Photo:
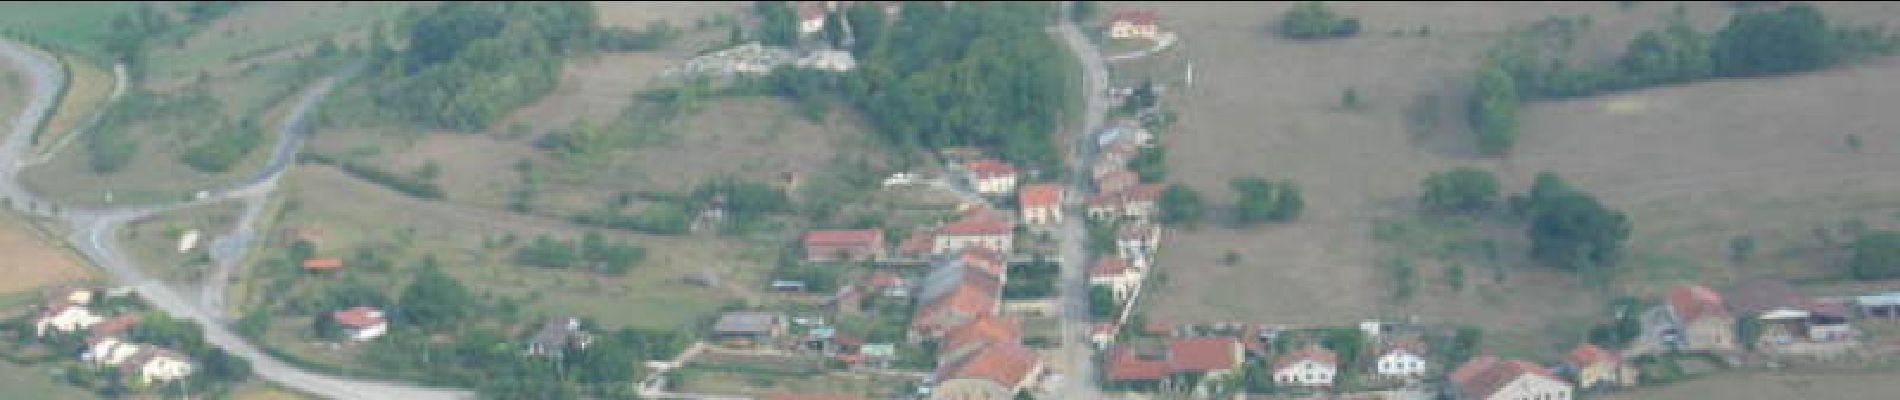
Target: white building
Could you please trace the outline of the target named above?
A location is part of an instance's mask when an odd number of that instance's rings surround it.
[[[177,253],[182,254],[186,253],[195,248],[200,239],[201,234],[199,230],[193,229],[183,233],[178,242],[177,249]]]
[[[1282,386],[1299,387],[1332,387],[1338,366],[1337,357],[1332,351],[1315,346],[1292,351],[1276,360],[1273,366],[1273,375],[1276,383]]]
[[[135,365],[138,370],[141,384],[147,385],[171,381],[184,378],[192,374],[195,368],[187,357],[172,351],[156,348],[149,348],[147,352],[131,360],[131,365]]]
[[[35,319],[36,336],[45,336],[50,332],[72,332],[87,328],[100,322],[104,319],[83,306],[63,303],[58,303],[47,308]]]
[[[1422,343],[1408,340],[1396,340],[1384,348],[1378,356],[1374,369],[1375,373],[1381,376],[1391,378],[1414,378],[1423,376],[1428,365],[1426,360],[1424,347]]]
[[[381,336],[386,333],[388,327],[384,312],[376,308],[359,306],[350,309],[333,312],[331,316],[337,324],[343,327],[345,335],[352,341],[367,341]]]

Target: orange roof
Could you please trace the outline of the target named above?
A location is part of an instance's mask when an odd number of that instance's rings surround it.
[[[336,322],[342,325],[352,327],[367,327],[385,323],[385,318],[382,311],[376,308],[361,306],[352,308],[333,312],[331,315]]]
[[[850,245],[863,246],[879,245],[882,241],[883,231],[876,229],[858,229],[854,230],[813,230],[806,233],[803,241],[808,244]]]
[[[1177,338],[1169,344],[1169,363],[1173,370],[1202,372],[1224,370],[1229,370],[1237,367],[1239,363],[1237,349],[1240,345],[1235,338],[1229,337],[1208,336],[1202,337]]]
[[[962,250],[960,258],[966,265],[977,268],[993,276],[1001,277],[1007,273],[1007,264],[1002,255],[991,249],[980,247],[970,247]]]
[[[870,286],[876,288],[883,288],[903,286],[905,281],[895,273],[888,271],[874,271],[867,280]]]
[[[913,232],[911,236],[907,238],[898,245],[897,252],[900,254],[911,255],[920,254],[929,251],[933,243],[934,237],[933,233],[922,229]]]
[[[1054,207],[1060,206],[1063,190],[1062,185],[1043,183],[1023,186],[1019,191],[1019,207],[1026,209],[1031,208]]]
[[[979,179],[983,179],[1016,174],[1015,168],[1009,164],[998,160],[990,159],[981,159],[971,161],[965,164],[965,168],[973,174]]]
[[[1020,321],[1013,318],[1007,318],[984,314],[973,320],[948,331],[944,334],[940,351],[949,352],[971,345],[980,345],[998,343],[1014,343],[1019,342],[1022,335]]]
[[[1308,360],[1336,366],[1338,362],[1336,354],[1332,351],[1318,346],[1310,346],[1290,351],[1275,359],[1273,366],[1275,371],[1291,366],[1299,362]]]
[[[986,346],[961,362],[951,364],[938,375],[947,379],[987,379],[998,383],[1007,388],[1019,387],[1030,378],[1030,374],[1041,364],[1041,359],[1034,351],[1016,343],[1005,342]]]
[[[1727,313],[1722,297],[1713,290],[1705,286],[1692,284],[1681,284],[1672,288],[1667,295],[1667,302],[1670,307],[1683,322],[1693,321],[1704,315],[1723,315]]]
[[[1121,275],[1130,268],[1130,264],[1125,260],[1114,257],[1104,257],[1095,264],[1090,273],[1090,277],[1111,277]]]
[[[810,20],[823,18],[825,15],[825,6],[823,1],[797,1],[795,5],[795,11],[801,20]]]
[[[974,274],[966,274],[964,281],[944,295],[919,308],[917,316],[913,321],[913,326],[929,326],[938,322],[939,317],[946,313],[952,312],[972,318],[980,316],[993,314],[1000,303],[1000,286],[996,280],[979,278]]]
[[[1013,233],[1013,227],[1009,222],[993,221],[960,221],[946,225],[940,233],[944,235],[969,236],[1008,235]]]
[[[1536,364],[1520,360],[1506,360],[1491,356],[1481,356],[1470,361],[1456,369],[1451,375],[1450,380],[1461,389],[1463,394],[1477,398],[1488,398],[1506,385],[1525,374],[1535,374],[1560,381],[1554,374]]]
[[[344,265],[343,260],[336,258],[314,258],[302,261],[302,267],[307,270],[334,270],[341,269]]]
[[[122,333],[141,322],[140,316],[134,314],[123,314],[101,322],[91,327],[91,337],[100,338],[114,336]]]
[[[1602,362],[1610,362],[1618,360],[1618,356],[1615,353],[1592,344],[1585,343],[1579,345],[1570,351],[1566,357],[1566,361],[1574,365],[1585,366],[1596,364]]]
[[[1135,354],[1127,345],[1118,345],[1111,351],[1110,362],[1106,370],[1108,379],[1112,381],[1139,380],[1160,380],[1173,371],[1166,359],[1147,359]]]
[[[778,394],[767,396],[764,400],[867,400],[863,397],[847,395],[821,394]]]

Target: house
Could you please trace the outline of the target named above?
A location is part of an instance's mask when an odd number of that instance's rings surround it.
[[[148,346],[141,353],[130,358],[118,365],[122,372],[136,371],[139,385],[148,385],[167,382],[184,378],[194,373],[194,368],[188,357],[171,350]]]
[[[835,50],[816,50],[794,62],[795,66],[803,68],[834,72],[848,72],[854,69],[857,63],[853,55],[849,51]]]
[[[1156,224],[1138,222],[1124,225],[1117,229],[1116,236],[1116,247],[1118,256],[1125,259],[1143,260],[1141,267],[1146,267],[1145,261],[1154,255],[1158,248],[1160,232],[1160,226]]]
[[[1421,377],[1425,374],[1428,364],[1426,357],[1426,347],[1423,342],[1407,338],[1391,340],[1382,347],[1377,355],[1374,371],[1379,376],[1391,378],[1416,378]]]
[[[758,312],[728,312],[721,315],[712,327],[712,338],[717,342],[739,346],[750,346],[762,343],[769,343],[786,333],[788,321],[786,316],[780,313]]]
[[[388,326],[385,313],[378,308],[363,306],[359,306],[348,309],[332,312],[330,317],[342,328],[345,335],[350,341],[367,341],[381,336],[387,332]]]
[[[1012,250],[1014,229],[1013,224],[1005,221],[975,220],[962,220],[945,225],[933,238],[932,254],[945,254],[975,247],[981,247],[1007,254]]]
[[[1115,193],[1124,191],[1140,183],[1140,175],[1126,168],[1120,167],[1116,167],[1109,170],[1105,173],[1097,177],[1095,181],[1096,190],[1103,193]]]
[[[529,339],[525,354],[531,356],[549,356],[557,358],[563,357],[567,348],[571,346],[580,349],[586,349],[594,340],[593,336],[583,330],[581,320],[575,317],[565,317],[545,322],[540,330]]]
[[[931,399],[955,400],[1010,400],[1015,398],[1016,394],[1033,387],[1045,368],[1042,357],[1032,350],[1017,343],[999,343],[986,346],[970,355],[944,364],[934,375],[940,383],[931,394]]]
[[[1449,394],[1455,400],[1512,400],[1533,399],[1572,400],[1573,387],[1544,368],[1528,361],[1500,359],[1492,356],[1480,356],[1458,367],[1450,376]]]
[[[939,341],[937,353],[942,360],[957,360],[984,347],[1000,343],[1019,343],[1022,337],[1022,323],[1021,319],[989,315],[983,315],[945,332]]]
[[[885,248],[883,231],[878,229],[849,229],[847,230],[813,230],[806,233],[803,239],[805,251],[805,261],[810,262],[853,261],[872,261],[884,258]]]
[[[1112,323],[1099,323],[1092,326],[1089,337],[1090,341],[1096,345],[1098,350],[1105,349],[1107,345],[1113,342],[1119,327]]]
[[[967,181],[978,194],[992,196],[1009,194],[1015,190],[1018,182],[1018,175],[1016,169],[1011,165],[1005,162],[993,159],[980,159],[966,162],[963,167],[965,171]]]
[[[798,19],[798,31],[801,36],[817,34],[825,29],[827,12],[824,1],[793,1],[793,7]]]
[[[1129,12],[1118,12],[1112,16],[1109,27],[1109,37],[1115,39],[1138,39],[1155,40],[1159,35],[1159,29],[1156,23],[1156,15],[1151,11],[1131,11]]]
[[[315,273],[330,272],[339,270],[344,267],[344,261],[338,258],[314,258],[305,260],[300,264],[305,271]]]
[[[1170,339],[1164,351],[1157,353],[1142,353],[1127,345],[1119,345],[1110,351],[1106,377],[1110,382],[1163,382],[1178,373],[1201,373],[1203,382],[1221,379],[1237,371],[1244,356],[1244,350],[1238,341],[1230,337],[1187,337]]]
[[[1854,298],[1855,307],[1861,315],[1870,318],[1881,318],[1889,321],[1900,320],[1900,291],[1858,296]]]
[[[146,345],[129,342],[115,336],[97,337],[88,340],[88,347],[81,355],[81,361],[88,361],[100,366],[117,366],[141,352]]]
[[[90,338],[95,338],[115,337],[124,333],[132,327],[141,322],[141,318],[135,314],[123,314],[103,321],[92,326],[90,330]]]
[[[1730,351],[1736,348],[1734,333],[1736,319],[1728,310],[1722,296],[1706,286],[1690,284],[1680,284],[1670,289],[1665,300],[1666,316],[1677,331],[1675,341],[1682,349],[1690,350]],[[1665,342],[1672,341],[1666,337]]]
[[[1140,287],[1144,275],[1140,269],[1133,266],[1126,259],[1103,257],[1090,269],[1089,281],[1092,286],[1104,286],[1108,288],[1118,302],[1124,301]]]
[[[888,271],[876,271],[871,274],[866,283],[872,291],[883,297],[903,298],[908,297],[910,293],[909,283],[904,279],[895,273]]]
[[[1316,346],[1311,346],[1287,352],[1275,359],[1272,368],[1273,379],[1278,385],[1293,387],[1331,387],[1334,383],[1334,378],[1338,370],[1338,359],[1336,354],[1330,350]]]
[[[47,298],[49,303],[61,303],[84,306],[89,305],[97,296],[98,289],[89,287],[65,287],[52,291]]]
[[[186,253],[196,248],[201,236],[200,230],[195,229],[184,231],[178,240],[177,249],[177,253],[182,254]]]
[[[1619,354],[1589,343],[1585,343],[1577,346],[1568,352],[1564,360],[1564,367],[1573,374],[1578,387],[1585,390],[1602,386],[1632,386],[1636,384],[1637,369],[1632,365],[1625,364]]]
[[[945,331],[984,316],[997,315],[1001,308],[1001,289],[1006,277],[993,271],[992,263],[980,261],[985,252],[968,252],[969,257],[958,257],[946,259],[933,264],[931,272],[927,274],[921,284],[917,298],[919,305],[913,318],[910,331],[913,342],[938,337]]]
[[[1847,323],[1848,311],[1845,306],[1834,304],[1821,304],[1801,294],[1784,281],[1763,279],[1749,279],[1722,293],[1732,314],[1738,318],[1751,318],[1759,322],[1761,327],[1758,344],[1787,344],[1797,341],[1811,341],[1820,342],[1851,339],[1856,336]]]
[[[56,302],[43,309],[34,320],[36,336],[45,336],[52,332],[66,333],[88,328],[102,321],[102,318],[83,305],[70,304],[65,302]]]
[[[1092,196],[1085,202],[1090,218],[1100,220],[1129,219],[1140,221],[1145,221],[1154,214],[1155,203],[1163,189],[1159,184],[1140,184],[1123,191],[1111,193],[1103,193]]]
[[[1019,192],[1018,206],[1020,210],[1023,223],[1034,226],[1047,226],[1062,223],[1062,209],[1064,189],[1061,185],[1044,183],[1027,185],[1023,186]]]

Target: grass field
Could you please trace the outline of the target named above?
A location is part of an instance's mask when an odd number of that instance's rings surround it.
[[[1595,396],[1594,398],[1609,400],[1676,400],[1699,399],[1759,400],[1782,399],[1833,400],[1851,400],[1885,398],[1900,390],[1900,381],[1893,379],[1893,374],[1799,374],[1744,373],[1740,374],[1721,374],[1657,388],[1645,388],[1631,391]]]
[[[136,8],[139,2],[133,1],[67,2],[42,1],[0,2],[0,28],[17,32],[26,32],[34,38],[62,48],[85,53],[91,56],[99,56],[103,53],[102,40],[111,29],[114,18]]]
[[[61,55],[60,60],[68,66],[68,88],[52,115],[43,128],[36,144],[39,149],[50,149],[83,123],[99,113],[111,94],[115,79],[108,67],[104,67],[76,57]]]
[[[0,400],[79,400],[98,399],[99,397],[59,381],[42,368],[17,365],[9,362],[0,361]]]
[[[8,262],[0,265],[0,293],[11,293],[28,291],[56,284],[83,280],[95,277],[95,272],[49,238],[42,236],[18,216],[8,213],[0,213],[0,249],[0,254],[7,255]]]
[[[314,2],[263,2],[244,5],[200,30],[177,47],[162,48],[154,53],[148,76],[161,80],[191,79],[201,72],[216,76],[228,75],[263,61],[281,59],[291,53],[306,52],[325,37],[344,35],[339,45],[347,44],[367,30],[373,24],[392,20],[410,6],[410,2],[364,2],[318,1]]]
[[[233,231],[242,209],[241,203],[234,201],[227,201],[163,214],[151,219],[130,224],[119,232],[123,248],[142,266],[147,269],[146,274],[176,283],[196,282],[209,265],[208,249],[214,238]],[[178,253],[177,248],[181,236],[189,230],[198,230],[200,236],[194,248],[186,253]]]
[[[1180,32],[1182,43],[1167,53],[1193,62],[1195,86],[1169,93],[1181,122],[1160,139],[1169,149],[1170,180],[1198,188],[1220,208],[1231,202],[1227,179],[1249,175],[1297,180],[1305,189],[1306,213],[1298,222],[1239,231],[1213,227],[1170,231],[1158,262],[1169,278],[1148,304],[1151,319],[1168,322],[1237,320],[1276,323],[1344,323],[1370,317],[1416,314],[1423,320],[1472,322],[1507,336],[1538,337],[1569,329],[1593,310],[1609,295],[1649,292],[1651,284],[1686,278],[1718,280],[1748,272],[1811,271],[1814,258],[1788,259],[1796,264],[1731,269],[1723,256],[1730,236],[1759,231],[1762,253],[1806,246],[1797,235],[1816,223],[1883,214],[1894,207],[1879,191],[1894,185],[1892,158],[1882,156],[1900,136],[1875,128],[1895,122],[1873,108],[1892,101],[1893,90],[1882,85],[1900,70],[1892,61],[1784,78],[1700,83],[1527,106],[1523,138],[1508,160],[1476,159],[1462,116],[1463,91],[1482,51],[1506,28],[1553,15],[1589,15],[1594,23],[1580,46],[1613,55],[1635,31],[1655,25],[1668,6],[1640,3],[1626,10],[1613,3],[1405,3],[1329,2],[1336,11],[1365,21],[1365,34],[1349,39],[1297,43],[1272,34],[1272,24],[1290,3],[1169,3],[1113,2],[1104,10],[1157,9],[1164,27]],[[1420,263],[1421,292],[1409,305],[1389,301],[1391,281],[1380,265],[1381,247],[1370,233],[1379,218],[1410,218],[1420,178],[1436,170],[1473,164],[1498,171],[1508,193],[1521,191],[1539,170],[1553,170],[1632,215],[1635,227],[1623,281],[1605,290],[1592,289],[1570,277],[1513,261],[1507,284],[1452,293],[1436,282],[1441,273]],[[1890,4],[1824,3],[1831,22],[1892,23],[1900,9]],[[1706,32],[1719,27],[1731,11],[1720,3],[1689,4],[1692,20]],[[1518,257],[1525,251],[1521,226],[1498,233],[1501,253]],[[1369,108],[1352,112],[1337,110],[1340,93],[1349,86],[1359,91]],[[1845,133],[1859,133],[1867,144],[1862,155],[1841,151]],[[1576,336],[1562,336],[1545,343],[1506,344],[1511,347],[1552,349]],[[1239,267],[1219,265],[1220,254],[1232,248],[1244,256]]]

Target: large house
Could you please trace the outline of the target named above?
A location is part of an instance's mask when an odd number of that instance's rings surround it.
[[[1060,185],[1044,183],[1027,185],[1023,186],[1019,191],[1018,205],[1023,223],[1032,226],[1048,226],[1061,223],[1063,219],[1062,208],[1064,188]]]
[[[784,314],[764,312],[729,312],[721,315],[712,328],[712,337],[715,341],[729,345],[748,346],[771,342],[785,333],[788,328],[788,319]]]
[[[1018,173],[1014,167],[1003,161],[992,159],[980,159],[966,162],[963,167],[966,173],[966,179],[977,193],[988,196],[1005,195],[1009,194],[1015,190],[1018,182]]]
[[[798,31],[801,36],[816,34],[824,30],[826,23],[826,5],[824,1],[793,1],[793,7],[798,19]]]
[[[945,331],[985,316],[997,315],[1001,308],[1001,290],[1006,278],[1006,266],[996,253],[978,249],[971,249],[956,257],[948,258],[933,264],[932,269],[923,279],[917,298],[918,306],[911,327],[911,340],[918,341],[937,338]]]
[[[1140,221],[1145,221],[1154,214],[1156,201],[1163,190],[1159,184],[1141,184],[1119,192],[1097,194],[1087,199],[1086,204],[1089,218],[1101,220],[1130,219]]]
[[[969,322],[945,331],[938,341],[937,352],[942,359],[949,360],[959,359],[987,346],[999,343],[1012,343],[1019,342],[1022,335],[1022,323],[1020,319],[985,314],[978,316]]]
[[[1463,364],[1451,374],[1449,390],[1451,397],[1458,400],[1571,400],[1573,391],[1571,385],[1546,369],[1528,361],[1500,359],[1492,356],[1481,356]]]
[[[1617,353],[1585,342],[1572,349],[1565,357],[1565,368],[1572,373],[1579,388],[1586,390],[1601,386],[1633,386],[1636,382],[1637,369],[1623,362],[1622,358]]]
[[[51,333],[67,333],[85,329],[104,320],[84,305],[58,301],[43,309],[34,320],[35,331],[37,336],[45,336]]]
[[[1096,190],[1103,193],[1112,193],[1124,191],[1140,183],[1140,176],[1135,172],[1122,167],[1109,168],[1102,174],[1095,179]]]
[[[185,378],[194,372],[194,368],[188,357],[173,351],[161,348],[146,346],[140,353],[129,358],[119,365],[122,372],[135,372],[139,385],[150,385]]]
[[[582,329],[582,321],[575,317],[566,317],[547,321],[537,333],[529,338],[525,354],[531,356],[547,356],[557,358],[564,357],[568,346],[584,350],[593,343],[593,336]]]
[[[1126,259],[1103,257],[1090,270],[1089,279],[1090,285],[1107,287],[1118,301],[1124,301],[1140,287],[1144,276],[1143,271],[1133,265]]]
[[[1428,363],[1425,357],[1427,348],[1423,342],[1409,339],[1394,339],[1383,346],[1378,354],[1374,368],[1374,372],[1380,376],[1391,378],[1415,378],[1423,376],[1427,370]]]
[[[1288,352],[1275,359],[1272,368],[1274,381],[1281,386],[1298,387],[1332,387],[1339,366],[1337,356],[1333,351],[1316,346],[1311,346]]]
[[[1161,230],[1159,225],[1139,222],[1127,224],[1117,229],[1116,236],[1116,248],[1118,256],[1127,259],[1146,260],[1153,257],[1158,248]]]
[[[930,398],[934,400],[1012,400],[1020,392],[1035,385],[1045,368],[1042,358],[1034,351],[1014,341],[989,345],[961,359],[943,363],[935,374],[939,384],[932,392]]]
[[[377,308],[361,306],[348,309],[332,312],[330,317],[342,328],[345,335],[351,341],[366,341],[382,336],[387,332],[388,326],[386,317],[383,311]]]
[[[1671,323],[1678,331],[1677,341],[1682,349],[1689,350],[1729,351],[1737,348],[1734,333],[1736,319],[1729,311],[1721,295],[1706,286],[1687,284],[1682,284],[1669,289],[1666,300],[1666,315]]]
[[[1109,27],[1109,37],[1116,39],[1142,39],[1153,40],[1159,36],[1159,29],[1156,23],[1156,15],[1151,11],[1131,11],[1129,12],[1118,12],[1112,16]]]
[[[1761,327],[1757,345],[1781,345],[1801,341],[1823,342],[1854,339],[1858,336],[1847,323],[1850,310],[1843,304],[1825,304],[1817,302],[1801,294],[1788,284],[1780,280],[1752,279],[1740,283],[1722,294],[1734,316],[1740,318],[1751,318],[1759,322]]]
[[[885,251],[883,232],[878,229],[854,229],[850,230],[815,230],[807,232],[803,238],[806,262],[855,261],[865,261],[883,259]]]
[[[1171,339],[1164,351],[1157,353],[1146,353],[1138,352],[1128,345],[1118,345],[1111,350],[1110,363],[1107,369],[1107,380],[1115,382],[1159,382],[1167,380],[1172,374],[1188,372],[1202,374],[1202,382],[1218,380],[1238,371],[1244,356],[1244,350],[1239,341],[1231,337],[1208,336],[1204,337],[1183,337]]]
[[[1013,224],[1006,221],[984,220],[970,220],[966,219],[948,224],[938,231],[933,239],[932,254],[945,254],[971,248],[984,248],[1006,254],[1012,250],[1014,229]]]

